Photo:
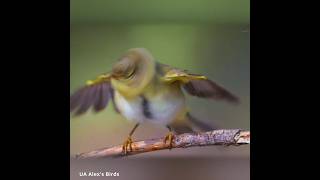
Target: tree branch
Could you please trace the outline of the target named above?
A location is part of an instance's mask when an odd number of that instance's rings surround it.
[[[186,148],[196,146],[224,145],[237,145],[250,144],[250,131],[244,131],[237,129],[231,129],[229,130],[217,130],[205,132],[195,133],[186,133],[178,135],[175,135],[173,141],[172,148]],[[132,150],[125,155],[122,149],[122,145],[118,145],[113,147],[105,148],[84,153],[79,154],[75,157],[79,159],[90,158],[113,157],[118,157],[143,153],[167,149],[170,149],[169,143],[164,144],[164,138],[155,138],[157,139],[152,139],[134,142],[132,144]]]

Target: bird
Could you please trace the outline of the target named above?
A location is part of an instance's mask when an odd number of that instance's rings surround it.
[[[220,100],[232,103],[238,103],[240,99],[225,88],[204,75],[191,73],[187,70],[177,68],[169,65],[163,64],[154,58],[150,51],[144,48],[131,48],[121,55],[113,65],[110,71],[101,74],[92,80],[88,80],[85,84],[70,95],[70,111],[75,117],[83,114],[92,108],[94,112],[99,112],[103,110],[108,106],[109,102],[113,104],[114,110],[126,119],[135,123],[135,125],[122,145],[122,149],[125,155],[132,150],[132,135],[140,124],[146,122],[150,122],[168,128],[168,133],[164,138],[164,144],[168,142],[171,149],[175,133],[194,132],[194,126],[202,130],[213,130],[212,126],[200,121],[191,114],[186,102],[186,94],[196,97],[220,101]]]

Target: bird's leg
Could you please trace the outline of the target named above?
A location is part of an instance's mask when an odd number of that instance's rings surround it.
[[[124,143],[123,144],[122,149],[125,155],[130,151],[132,151],[132,144],[133,142],[131,137],[134,132],[139,125],[139,123],[137,123],[131,131],[128,137]]]
[[[169,149],[171,149],[173,145],[174,133],[172,132],[172,128],[169,126],[166,127],[170,130],[169,131],[167,135],[166,135],[164,139],[164,143],[166,144],[167,140],[168,140],[170,144],[169,145]]]

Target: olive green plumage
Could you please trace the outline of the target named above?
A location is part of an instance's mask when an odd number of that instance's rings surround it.
[[[186,71],[166,65],[157,62],[150,52],[143,48],[135,48],[127,51],[113,66],[111,72],[103,74],[93,80],[87,81],[87,85],[81,88],[71,95],[70,102],[70,112],[75,111],[75,115],[79,115],[84,113],[91,107],[98,112],[105,108],[110,100],[113,102],[116,111],[129,120],[139,123],[149,121],[153,123],[164,125],[176,126],[176,129],[193,129],[188,124],[187,120],[198,126],[209,127],[200,122],[190,115],[185,100],[185,95],[182,89],[190,95],[215,100],[222,100],[237,103],[239,99],[224,88],[203,75],[192,74]]]

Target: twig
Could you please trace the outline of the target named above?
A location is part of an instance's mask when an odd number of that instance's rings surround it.
[[[205,132],[197,133],[188,133],[177,135],[175,135],[173,141],[172,148],[186,148],[194,146],[224,145],[237,145],[250,144],[250,131],[244,131],[237,129],[231,129],[229,130],[217,130]],[[155,139],[152,139],[134,142],[132,144],[132,150],[125,155],[122,149],[122,145],[118,145],[113,147],[105,148],[84,153],[79,154],[75,157],[79,159],[90,158],[113,157],[118,157],[143,153],[167,149],[170,149],[169,143],[164,143],[164,138],[159,138]]]

